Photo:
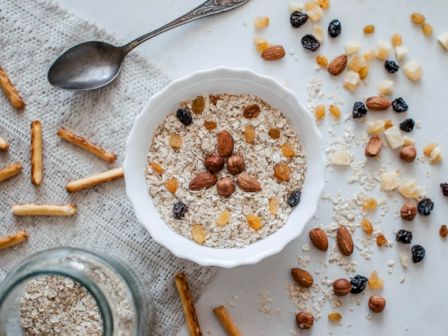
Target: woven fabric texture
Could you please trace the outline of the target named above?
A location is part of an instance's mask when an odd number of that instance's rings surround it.
[[[51,88],[46,79],[46,73],[50,64],[65,48],[87,40],[105,40],[115,44],[120,42],[97,27],[63,10],[51,2],[28,0],[0,0],[0,63],[23,96],[27,105],[24,111],[18,112],[11,107],[4,95],[0,94],[0,136],[10,143],[9,153],[0,155],[0,168],[10,162],[21,161],[24,168],[21,174],[0,184],[0,236],[26,228],[31,237],[26,244],[0,252],[0,279],[26,256],[45,249],[61,246],[81,247],[117,258],[130,266],[140,277],[145,288],[145,295],[153,298],[156,310],[156,321],[152,335],[175,335],[183,322],[182,310],[173,282],[173,275],[182,269],[187,273],[193,293],[198,297],[216,271],[212,268],[204,268],[176,258],[168,251],[154,242],[146,231],[137,221],[125,194],[123,181],[117,181],[73,194],[68,194],[64,188],[68,181],[100,172],[121,164],[124,153],[125,142],[134,118],[152,95],[164,87],[169,82],[162,72],[134,52],[126,60],[118,80],[106,88],[86,93],[74,93],[61,91]],[[78,215],[72,218],[14,218],[11,213],[11,205],[26,203],[51,204],[75,203],[78,207]],[[42,187],[33,187],[30,177],[30,122],[35,119],[42,121],[44,149],[44,175]],[[117,163],[112,166],[58,138],[56,132],[62,126],[82,135],[118,154]]]

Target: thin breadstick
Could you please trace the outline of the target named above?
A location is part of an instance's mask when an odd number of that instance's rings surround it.
[[[201,336],[202,334],[197,316],[194,305],[192,297],[185,274],[183,273],[178,273],[175,277],[175,283],[179,296],[181,300],[184,313],[186,319],[186,323],[189,331],[190,336]]]
[[[123,178],[124,174],[122,168],[117,168],[108,171],[91,176],[77,180],[69,182],[66,186],[67,192],[72,193],[104,183],[112,181]]]
[[[17,162],[16,163],[12,163],[5,167],[1,169],[0,170],[0,182],[4,181],[20,173],[22,169],[22,167],[21,163]]]
[[[12,206],[12,211],[15,216],[72,216],[76,214],[77,210],[77,206],[73,204],[63,205],[48,205],[26,204],[21,205],[16,205]]]
[[[62,127],[56,134],[64,140],[73,144],[87,151],[105,161],[109,163],[113,163],[116,159],[116,154],[107,151],[101,147],[91,142],[87,139],[78,135],[77,135],[70,131]]]
[[[11,82],[7,74],[0,65],[0,86],[13,107],[20,110],[24,108],[25,107],[25,103],[18,91]]]
[[[9,144],[4,139],[0,137],[0,151],[4,152],[8,151],[9,148]]]
[[[24,242],[28,239],[28,235],[27,231],[20,231],[16,233],[2,237],[0,237],[0,250],[2,250],[19,244]]]
[[[231,318],[230,314],[228,312],[224,306],[221,306],[214,308],[213,311],[215,315],[218,319],[221,325],[229,336],[241,336],[241,334],[237,327]]]
[[[32,184],[36,186],[40,186],[42,182],[43,155],[42,150],[42,127],[40,121],[34,120],[31,124],[31,176]]]

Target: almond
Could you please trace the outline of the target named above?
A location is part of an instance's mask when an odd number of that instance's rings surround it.
[[[224,164],[225,163],[223,158],[220,155],[216,154],[212,154],[205,159],[204,164],[205,168],[211,172],[217,173],[218,172],[223,168]]]
[[[235,175],[236,175],[242,172],[245,168],[245,164],[244,160],[242,156],[237,154],[238,155],[233,155],[227,159],[227,169],[230,174]]]
[[[337,244],[341,253],[346,256],[350,256],[353,252],[354,246],[351,234],[347,228],[342,225],[338,228],[337,233]]]
[[[228,156],[232,155],[234,145],[234,141],[232,135],[227,131],[221,131],[217,136],[217,149],[219,154],[224,157],[228,157]]]
[[[292,268],[291,270],[291,274],[294,280],[301,286],[307,288],[311,287],[313,284],[313,278],[310,273],[302,269],[298,268]]]
[[[314,246],[318,249],[322,251],[327,251],[328,249],[328,239],[326,234],[325,231],[319,228],[315,228],[309,231],[309,237]]]
[[[347,64],[347,56],[345,55],[341,55],[332,60],[327,69],[330,74],[334,76],[336,76],[343,72]]]
[[[260,106],[257,104],[253,104],[246,106],[243,111],[243,116],[246,118],[256,118],[260,114],[261,110]]]
[[[369,140],[365,149],[365,155],[368,156],[373,157],[377,156],[380,152],[383,144],[381,138],[378,136],[372,136]]]
[[[217,192],[220,196],[229,197],[235,190],[235,185],[233,181],[230,177],[224,177],[217,182]]]
[[[269,47],[262,52],[261,56],[264,60],[269,61],[274,61],[282,59],[285,55],[285,51],[282,45],[275,45]]]
[[[296,323],[299,329],[309,329],[313,326],[314,322],[314,318],[313,315],[307,312],[302,311],[296,314]]]
[[[381,111],[386,110],[391,106],[391,102],[386,98],[381,96],[376,96],[372,97],[369,97],[366,101],[366,105],[368,109],[377,111]]]
[[[237,182],[239,187],[244,191],[249,192],[257,192],[261,190],[261,186],[260,184],[255,177],[244,172],[240,174],[239,174],[237,178]]]
[[[403,161],[408,162],[413,162],[415,159],[417,155],[416,148],[413,146],[405,146],[407,147],[403,147],[400,152],[400,157]]]
[[[371,311],[375,313],[380,313],[384,310],[386,305],[386,301],[383,297],[374,295],[376,296],[371,296],[369,299],[368,305]]]
[[[216,184],[217,180],[217,178],[214,174],[207,171],[208,172],[203,172],[195,176],[190,182],[189,189],[193,191],[196,191],[201,190],[205,188],[209,188]]]

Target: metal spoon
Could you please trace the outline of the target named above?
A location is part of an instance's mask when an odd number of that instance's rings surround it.
[[[234,9],[248,2],[250,0],[207,0],[206,2],[186,14],[155,30],[138,38],[123,46],[118,47],[101,41],[91,41],[79,44],[67,50],[55,60],[48,72],[48,79],[51,85],[57,88],[76,91],[82,91],[100,88],[109,84],[117,77],[120,71],[122,62],[129,52],[142,43],[162,33],[187,23],[209,16],[217,14]]]

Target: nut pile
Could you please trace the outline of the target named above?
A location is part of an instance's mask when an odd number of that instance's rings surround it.
[[[258,97],[247,95],[220,94],[200,96],[180,103],[180,108],[166,117],[156,131],[148,156],[147,180],[149,191],[161,216],[174,231],[205,246],[225,248],[246,246],[273,233],[284,225],[293,207],[299,205],[306,168],[306,160],[304,150],[299,138],[280,111],[272,107]]]

